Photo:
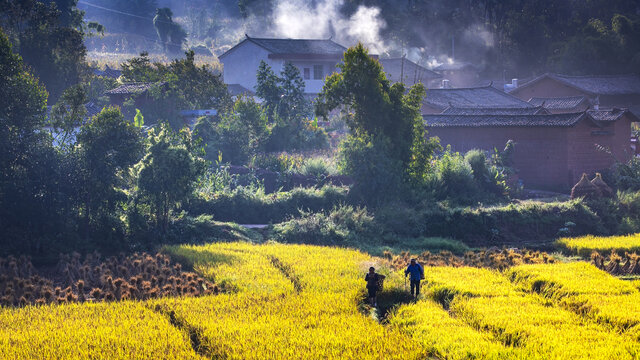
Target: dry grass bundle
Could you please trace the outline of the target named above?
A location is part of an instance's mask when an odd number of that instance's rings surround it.
[[[91,301],[115,301],[132,299],[143,300],[167,296],[197,296],[220,293],[219,287],[195,273],[183,271],[180,264],[172,264],[169,256],[158,253],[154,255],[146,253],[137,253],[104,259],[97,253],[89,254],[83,257],[77,253],[61,255],[58,263],[55,268],[47,271],[51,278],[39,276],[29,257],[17,257],[0,258],[0,306],[23,306],[33,304],[41,305]]]
[[[620,256],[614,251],[608,256],[604,256],[595,250],[591,256],[591,261],[594,266],[613,275],[640,275],[640,254],[625,252],[624,256]]]
[[[571,193],[571,198],[573,199],[582,197],[586,199],[596,199],[602,196],[600,189],[589,181],[587,176],[584,172],[579,182],[572,188]]]
[[[590,182],[598,188],[602,196],[611,198],[615,196],[615,194],[611,187],[610,188],[602,178],[602,176],[600,173],[596,173],[596,174],[595,178]]]

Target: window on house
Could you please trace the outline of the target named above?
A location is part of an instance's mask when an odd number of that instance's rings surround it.
[[[303,69],[304,75],[304,80],[309,80],[310,78],[310,68],[305,68]]]
[[[321,65],[314,65],[314,80],[322,80],[324,77],[323,70],[323,66]]]

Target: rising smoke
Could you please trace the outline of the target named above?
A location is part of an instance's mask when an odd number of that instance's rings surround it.
[[[372,52],[381,53],[388,50],[380,33],[387,25],[380,15],[380,9],[376,7],[359,6],[353,15],[346,17],[340,12],[345,0],[328,0],[312,3],[302,0],[281,0],[276,2],[271,16],[273,25],[270,29],[272,36],[291,38],[332,38],[341,44],[352,45],[359,41],[366,45]]]

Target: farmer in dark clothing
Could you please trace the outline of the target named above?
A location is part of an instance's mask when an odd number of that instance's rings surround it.
[[[367,281],[368,298],[371,306],[377,306],[377,302],[376,299],[377,293],[380,289],[381,282],[384,280],[385,276],[375,273],[375,267],[370,267],[368,272],[365,277],[365,281]]]
[[[424,277],[424,271],[422,266],[416,262],[416,259],[412,259],[410,264],[405,271],[405,277],[410,274],[410,281],[411,295],[414,296],[414,290],[415,292],[415,297],[419,296],[420,292],[420,282]]]

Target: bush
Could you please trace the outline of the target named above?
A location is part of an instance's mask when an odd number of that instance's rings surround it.
[[[402,163],[390,156],[390,148],[387,141],[380,139],[372,139],[362,136],[360,137],[348,137],[341,145],[338,164],[340,173],[349,175],[354,179],[355,183],[352,188],[352,196],[358,201],[371,204],[381,203],[395,197],[402,191]]]
[[[466,202],[477,197],[479,189],[474,178],[474,173],[470,165],[461,154],[451,151],[449,146],[446,151],[437,159],[434,161],[433,170],[429,177],[429,187],[435,192],[437,199],[452,199],[456,202]]]
[[[303,165],[300,168],[300,174],[308,176],[312,176],[318,178],[326,177],[335,173],[335,169],[333,169],[331,164],[330,164],[322,158],[310,158],[305,160]]]
[[[321,188],[296,188],[287,192],[282,192],[266,195],[263,190],[254,188],[240,187],[230,191],[217,194],[208,199],[200,198],[193,199],[186,208],[192,215],[211,214],[217,221],[230,221],[247,224],[266,224],[284,221],[290,217],[299,215],[301,210],[315,212],[328,210],[339,204],[347,201],[348,188],[326,185]]]
[[[285,222],[274,225],[271,229],[271,237],[278,242],[289,243],[298,243],[320,245],[356,246],[376,236],[379,232],[372,215],[364,208],[343,205],[334,208],[328,213],[321,212],[315,213],[303,213],[300,218],[291,219]]]

